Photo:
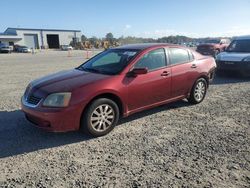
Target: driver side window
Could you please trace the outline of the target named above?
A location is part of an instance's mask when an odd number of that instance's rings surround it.
[[[155,70],[166,66],[166,59],[165,50],[163,49],[156,49],[158,50],[153,50],[144,55],[135,65],[134,68],[148,68],[149,71]]]

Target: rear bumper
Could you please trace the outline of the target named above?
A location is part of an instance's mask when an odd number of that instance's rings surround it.
[[[196,51],[203,55],[209,55],[214,56],[215,54],[215,50],[213,49],[197,49]]]
[[[80,120],[82,112],[82,108],[81,107],[76,105],[74,106],[70,106],[66,108],[51,108],[35,107],[31,107],[26,104],[23,98],[22,99],[21,106],[22,110],[25,114],[27,120],[34,124],[36,127],[52,132],[66,132],[71,131],[78,130],[80,126]]]
[[[215,76],[216,68],[214,68],[209,74],[209,78],[208,76],[209,80],[209,83],[210,85],[213,81]]]

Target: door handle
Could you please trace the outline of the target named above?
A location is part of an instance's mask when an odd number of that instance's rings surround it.
[[[197,65],[196,64],[192,64],[191,68],[197,68]]]
[[[160,75],[163,76],[168,76],[170,73],[171,72],[165,71]]]

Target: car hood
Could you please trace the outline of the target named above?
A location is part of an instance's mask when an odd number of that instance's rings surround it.
[[[76,88],[108,78],[111,75],[106,75],[93,73],[82,71],[76,69],[72,69],[72,70],[63,71],[43,77],[39,79],[35,80],[30,83],[30,87],[32,87],[32,89],[35,93],[35,90],[39,90],[39,91],[47,94],[48,93],[62,92],[71,91],[75,89]]]
[[[250,56],[250,53],[243,53],[227,52],[223,52],[219,54],[218,55],[216,59],[220,61],[241,61],[245,58],[249,56]]]

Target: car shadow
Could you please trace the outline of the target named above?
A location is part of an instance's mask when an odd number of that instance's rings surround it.
[[[50,148],[73,143],[87,140],[92,138],[79,132],[57,133],[46,132],[35,127],[25,119],[23,112],[19,110],[14,111],[0,111],[0,158],[22,154],[43,149]]]
[[[92,139],[92,137],[84,134],[79,131],[64,133],[53,133],[44,131],[37,128],[27,121],[22,111],[17,110],[15,111],[0,111],[0,158],[3,158],[27,153],[44,149],[56,147],[69,144],[76,143]],[[176,108],[183,107],[189,105],[186,101],[180,101],[166,105],[165,105],[141,112],[137,113],[126,118],[120,119],[118,126],[134,120],[157,113],[163,111]]]
[[[192,105],[185,100],[181,100],[176,102],[175,102],[164,105],[147,110],[133,114],[132,115],[125,118],[123,118],[120,120],[118,125],[121,125],[134,120],[138,119],[155,114],[160,112],[165,111],[172,109],[179,108],[187,106],[191,106]]]
[[[238,74],[231,74],[227,73],[229,74],[217,75],[216,75],[212,83],[210,84],[213,85],[228,84],[239,83],[250,82],[250,77],[244,77]]]

